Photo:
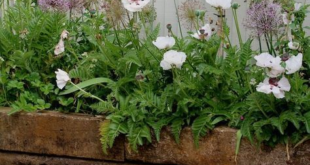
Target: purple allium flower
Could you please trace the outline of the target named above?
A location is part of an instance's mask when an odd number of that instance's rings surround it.
[[[67,0],[38,0],[38,5],[44,10],[60,11],[63,12],[68,11],[70,6],[70,2]]]
[[[251,4],[251,5],[247,11],[247,16],[245,20],[244,21],[244,27],[252,31],[252,35],[259,37],[260,36],[266,34],[272,33],[276,33],[279,29],[279,27],[282,22],[281,11],[281,7],[279,4],[270,2],[269,0],[263,0],[263,1]]]
[[[84,5],[85,4],[84,0],[67,0],[68,2],[68,6],[70,10],[75,9],[81,9]]]

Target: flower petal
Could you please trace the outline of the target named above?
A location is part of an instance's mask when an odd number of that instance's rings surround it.
[[[294,9],[295,11],[299,11],[302,6],[302,3],[295,3],[294,5]]]
[[[153,43],[158,49],[167,49],[172,48],[175,44],[175,39],[172,37],[166,36],[168,37],[158,37],[155,42],[154,40]]]
[[[274,57],[268,53],[263,53],[254,57],[255,58],[257,62],[256,63],[257,66],[265,68],[268,67],[272,67],[273,65],[274,60],[275,62],[275,57]]]
[[[55,47],[54,54],[57,55],[58,55],[64,52],[65,50],[65,48],[64,43],[62,39],[60,39],[58,43]]]
[[[279,86],[280,90],[285,91],[290,91],[291,86],[287,78],[283,76],[278,83],[278,88]]]
[[[269,78],[265,78],[265,80],[263,82],[259,83],[256,89],[258,92],[267,93],[265,94],[270,94],[272,92],[272,88],[270,84],[269,83]]]
[[[296,56],[289,57],[291,58],[285,62],[286,64],[286,65],[285,69],[287,70],[286,74],[292,74],[298,71],[302,66],[302,64],[303,54],[300,53]]]
[[[56,74],[56,79],[57,79],[56,81],[58,88],[63,89],[67,82],[70,81],[70,77],[69,77],[68,73],[60,69],[57,69],[59,70],[55,72]]]
[[[57,80],[56,81],[57,85],[59,89],[63,89],[66,85],[67,81]]]
[[[146,6],[150,1],[151,0],[133,0],[135,1],[131,0],[122,0],[122,2],[124,6],[124,8],[131,12],[135,12],[142,11],[142,8]]]
[[[279,93],[273,93],[276,98],[280,99],[285,97],[285,92],[283,91],[279,91]]]
[[[160,65],[163,69],[164,70],[168,70],[172,68],[170,64],[171,63],[169,63],[166,61],[161,61]]]
[[[206,0],[207,3],[214,7],[220,7],[224,9],[227,9],[231,7],[231,1],[233,0]]]
[[[181,69],[181,67],[186,60],[186,56],[187,57],[185,53],[183,52],[178,52],[174,50],[171,50],[169,51],[164,54],[164,58],[161,63],[160,65],[162,66],[164,70],[166,70],[171,69],[171,65],[175,65],[177,68]],[[169,65],[169,67],[166,66]]]

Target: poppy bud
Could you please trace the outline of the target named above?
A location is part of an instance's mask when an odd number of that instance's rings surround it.
[[[166,26],[169,31],[171,31],[172,27],[172,25],[171,24],[167,24],[167,26]]]

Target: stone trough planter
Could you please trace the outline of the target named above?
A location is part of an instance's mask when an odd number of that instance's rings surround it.
[[[51,164],[55,165],[66,164],[105,165],[124,164],[128,165],[135,164],[172,164],[195,165],[233,165],[237,164],[244,165],[284,165],[288,164],[301,165],[305,165],[310,164],[310,142],[307,142],[297,148],[290,148],[290,154],[291,160],[287,161],[286,147],[280,145],[273,149],[268,148],[258,149],[250,144],[246,139],[242,141],[237,162],[235,160],[236,130],[231,128],[223,127],[216,128],[206,137],[201,139],[199,148],[194,147],[193,140],[190,128],[186,128],[182,131],[179,145],[174,142],[173,136],[169,133],[169,129],[162,130],[161,141],[140,147],[138,153],[132,151],[129,146],[124,137],[119,137],[116,141],[113,149],[110,150],[108,155],[103,154],[99,138],[99,124],[105,119],[102,116],[96,117],[78,114],[65,114],[51,111],[47,111],[40,113],[21,113],[10,116],[6,115],[10,108],[0,108],[0,165],[23,164]]]

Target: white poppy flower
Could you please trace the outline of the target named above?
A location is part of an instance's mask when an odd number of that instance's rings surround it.
[[[67,83],[69,80],[70,82],[70,78],[68,74],[68,73],[60,69],[57,69],[59,70],[55,72],[56,74],[56,79],[57,79],[56,81],[58,88],[63,89]]]
[[[256,89],[259,93],[260,92],[268,94],[273,93],[273,95],[277,98],[284,98],[285,96],[285,91],[290,91],[291,86],[287,78],[283,77],[282,77],[279,82],[278,79],[274,78],[265,78],[265,80],[258,85]]]
[[[295,10],[294,8],[295,11],[299,11],[302,6],[302,3],[295,3],[294,6]]]
[[[137,12],[142,10],[142,8],[146,6],[150,1],[151,0],[122,0],[122,2],[125,8],[126,9],[131,12]]]
[[[277,77],[281,75],[281,74],[285,72],[285,70],[281,65],[282,60],[281,59],[278,55],[277,57],[274,57],[272,61],[272,65],[268,68],[271,68],[267,70],[267,75],[270,77]]]
[[[212,29],[210,25],[208,24],[204,25],[199,31],[198,29],[198,32],[192,35],[191,36],[195,38],[201,40],[199,39],[203,39],[207,40],[210,39],[210,38],[212,34]]]
[[[68,36],[69,32],[67,30],[63,30],[61,34],[61,39],[63,39],[63,40],[68,38]]]
[[[263,53],[259,55],[254,57],[257,60],[256,65],[260,67],[267,68],[268,68],[267,73],[268,76],[271,77],[277,77],[281,75],[281,74],[285,72],[285,69],[281,66],[281,62],[282,62],[280,57],[274,57],[268,53]]]
[[[153,43],[158,49],[167,49],[172,48],[175,44],[175,39],[172,37],[166,36],[168,37],[158,37],[155,42],[154,40]]]
[[[285,63],[286,63],[286,65],[285,69],[287,70],[286,74],[292,74],[299,70],[300,70],[300,69],[302,66],[303,54],[299,53],[297,56],[293,56],[288,59]]]
[[[288,47],[293,50],[297,50],[299,47],[299,43],[291,41],[288,43]]]
[[[64,42],[61,38],[58,43],[55,47],[54,53],[56,56],[64,52],[65,50]]]
[[[207,3],[214,7],[221,7],[223,9],[229,9],[231,6],[231,1],[233,0],[206,0]]]
[[[174,50],[171,50],[169,51],[164,54],[164,58],[161,62],[160,65],[164,70],[168,70],[172,68],[172,66],[174,66],[180,69],[181,69],[181,68],[183,64],[186,60],[186,56],[187,57],[185,53],[183,52],[178,52]]]

